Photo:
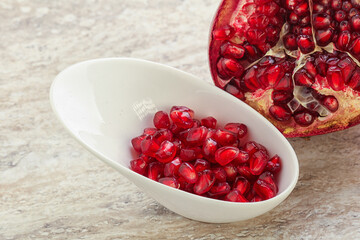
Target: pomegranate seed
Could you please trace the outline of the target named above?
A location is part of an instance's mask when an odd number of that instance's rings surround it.
[[[349,49],[351,52],[352,53],[355,55],[359,55],[360,53],[360,38],[358,38],[354,40],[351,44]]]
[[[334,10],[338,10],[341,9],[342,5],[342,1],[340,0],[332,0],[331,5],[331,6]]]
[[[194,123],[192,118],[189,112],[186,111],[174,110],[170,112],[170,118],[171,118],[174,124],[181,128],[187,129],[192,127]]]
[[[348,21],[342,21],[341,23],[340,21],[339,28],[341,32],[346,31],[350,31],[350,23],[349,25]]]
[[[295,73],[294,78],[296,85],[311,87],[312,85],[315,81],[306,71],[305,69],[301,69]]]
[[[157,152],[160,147],[154,140],[152,136],[148,135],[142,140],[141,145],[141,152],[152,157],[155,157],[155,153]]]
[[[236,135],[235,134],[231,132],[226,130],[218,129],[215,134],[214,137],[217,142],[222,145],[225,146],[231,145],[235,143],[237,139]]]
[[[224,128],[229,131],[237,135],[238,138],[243,138],[247,133],[247,129],[246,125],[239,123],[227,123]]]
[[[217,182],[225,182],[226,180],[227,175],[225,170],[221,167],[216,167],[218,168],[213,168],[212,170],[214,174],[215,178]]]
[[[225,197],[224,200],[234,202],[248,202],[248,200],[243,196],[241,194],[237,189],[235,189],[231,190]]]
[[[186,141],[188,144],[193,145],[201,145],[205,139],[207,135],[207,128],[203,126],[199,127],[190,129],[187,134]]]
[[[247,163],[249,159],[250,158],[249,153],[245,152],[247,151],[239,150],[239,154],[238,155],[234,161],[235,162],[237,163],[235,164],[240,164]]]
[[[196,172],[201,172],[205,170],[210,169],[210,164],[207,160],[201,159],[197,159],[194,164],[194,169],[195,167]]]
[[[311,125],[314,121],[315,119],[314,115],[307,111],[301,111],[295,114],[294,113],[294,118],[295,122],[301,126],[305,126],[304,127]]]
[[[228,58],[232,58],[239,59],[243,58],[243,57],[245,53],[245,48],[240,45],[236,45],[229,42],[226,42],[221,46],[220,50],[220,54],[225,57]]]
[[[304,16],[309,13],[309,7],[307,2],[303,2],[305,3],[302,3],[296,6],[294,10],[294,13],[298,15],[299,16]]]
[[[195,183],[197,181],[198,177],[197,173],[194,168],[193,165],[187,162],[183,162],[180,166],[178,170],[179,175],[183,177],[184,178],[186,182],[191,183]]]
[[[170,121],[169,117],[167,113],[163,111],[158,111],[155,115],[153,119],[154,126],[159,129],[163,128],[167,128],[166,129],[170,127]]]
[[[242,195],[244,195],[249,191],[250,187],[250,183],[245,177],[241,176],[235,178],[237,179],[235,180],[233,188],[238,190]]]
[[[348,86],[355,90],[359,91],[360,89],[360,70],[358,69],[356,69],[353,74],[348,84]]]
[[[285,74],[285,76],[280,80],[278,84],[274,89],[278,90],[291,91],[293,90],[293,83],[292,79],[291,79],[289,74]]]
[[[197,147],[193,147],[189,148],[182,148],[180,151],[180,158],[184,161],[191,161],[202,157],[201,154],[201,148]]]
[[[355,70],[355,65],[353,61],[348,57],[343,59],[337,64],[341,71],[345,83],[348,83],[349,80],[352,75],[354,70]]]
[[[350,42],[351,37],[349,31],[343,31],[339,36],[337,40],[336,45],[340,50],[347,50],[348,47]]]
[[[173,106],[170,111],[170,112],[177,111],[186,112],[190,114],[191,118],[195,117],[194,116],[194,111],[191,109],[185,106]]]
[[[224,79],[228,79],[232,77],[240,77],[244,71],[244,67],[235,60],[234,59],[226,58],[220,58],[217,64],[217,66],[218,72],[220,77]]]
[[[146,137],[146,135],[143,135],[136,137],[131,140],[131,143],[135,151],[139,152],[140,154],[141,152],[141,144],[142,140]]]
[[[158,130],[157,128],[145,128],[143,132],[144,135],[151,135],[151,136],[155,134]]]
[[[231,163],[230,163],[226,165],[222,168],[225,170],[227,176],[226,179],[228,182],[232,182],[234,181],[236,177],[238,172],[236,167]]]
[[[315,38],[319,46],[324,46],[328,45],[331,41],[333,37],[333,30],[331,28],[327,28],[329,29],[321,30],[316,31],[315,36]]]
[[[297,44],[299,47],[299,48],[304,54],[309,53],[313,51],[315,47],[314,43],[310,37],[306,35],[301,35],[297,37]]]
[[[193,123],[193,128],[197,128],[201,126],[201,122],[199,120],[195,119],[193,119],[194,125]]]
[[[222,196],[230,192],[231,188],[229,184],[226,182],[216,182],[209,191],[209,193],[211,197],[215,197]]]
[[[343,79],[341,70],[336,66],[332,66],[328,68],[327,75],[327,79],[329,84],[333,90],[338,91],[342,90],[345,86],[344,79]]]
[[[276,194],[273,190],[269,185],[269,184],[264,181],[265,180],[258,179],[255,183],[254,185],[254,189],[257,194],[262,198],[266,200],[267,199],[269,199],[275,196]]]
[[[214,156],[217,149],[218,149],[218,145],[216,141],[211,138],[207,138],[204,143],[203,146],[202,151],[203,155],[207,157]]]
[[[296,39],[296,36],[293,34],[286,34],[283,38],[284,45],[287,49],[292,50],[296,50],[298,47]]]
[[[153,180],[158,181],[158,179],[162,177],[164,166],[162,163],[158,162],[153,162],[149,164],[148,173],[147,172],[147,177]]]
[[[340,10],[341,11],[337,11],[335,14],[335,17],[336,21],[340,22],[346,19],[346,14],[345,12]]]
[[[165,177],[178,176],[178,170],[182,162],[180,158],[178,157],[177,157],[172,160],[172,161],[165,164],[164,167],[164,175]]]
[[[130,166],[131,170],[132,170],[142,175],[144,175],[147,169],[147,165],[148,166],[146,161],[145,160],[141,158],[138,158],[130,161]]]
[[[275,173],[280,171],[281,167],[281,161],[279,156],[277,155],[276,155],[272,157],[268,162],[265,169],[268,171]]]
[[[200,195],[205,193],[209,191],[212,187],[215,182],[215,178],[214,173],[210,170],[203,170],[205,171],[201,172],[199,177],[194,186],[194,193]]]
[[[286,103],[290,101],[293,97],[293,94],[291,92],[285,91],[281,91],[282,90],[278,91],[273,91],[272,94],[272,100],[277,103]]]
[[[216,128],[217,120],[214,118],[210,116],[209,117],[201,119],[201,124],[204,126],[208,128],[214,128],[212,129]]]
[[[245,73],[244,78],[243,76],[245,86],[251,91],[255,91],[261,87],[257,80],[256,75],[257,77],[257,69],[254,67],[252,67]]]
[[[265,29],[269,24],[269,18],[266,16],[261,14],[259,15],[255,15],[255,14],[249,17],[248,22],[251,28],[261,29]]]
[[[344,1],[342,5],[342,9],[346,12],[349,12],[352,7],[351,3],[348,1]]]
[[[339,106],[337,99],[333,96],[327,96],[325,97],[324,97],[322,101],[322,105],[324,105],[328,110],[332,112],[336,112]]]
[[[276,120],[281,121],[286,121],[290,119],[291,118],[291,114],[288,109],[285,108],[281,106],[273,105],[269,108],[269,112],[273,118],[274,117]]]
[[[165,141],[171,141],[173,140],[173,136],[172,132],[168,129],[161,129],[159,130],[155,133],[153,135],[153,140],[158,144],[160,144]]]
[[[215,153],[215,159],[220,165],[224,166],[232,161],[237,157],[239,153],[239,149],[235,147],[227,146],[226,146],[218,149]]]
[[[156,152],[155,157],[159,162],[166,163],[171,161],[175,157],[176,151],[176,147],[172,142],[165,140],[167,141],[162,142],[158,151]]]
[[[237,165],[237,170],[240,175],[240,176],[244,176],[247,179],[251,181],[255,180],[257,176],[253,175],[250,170],[250,168],[246,165],[239,165],[238,167]]]
[[[231,38],[234,34],[234,29],[228,25],[213,31],[213,35],[214,39],[219,40],[227,40]]]
[[[268,155],[264,153],[265,152],[260,150],[256,152],[251,156],[249,161],[250,165],[250,172],[254,175],[259,175],[262,173],[266,166],[269,159]]]
[[[163,184],[168,186],[171,187],[178,189],[180,188],[180,184],[175,178],[171,177],[166,177],[164,178],[160,178],[158,181]]]

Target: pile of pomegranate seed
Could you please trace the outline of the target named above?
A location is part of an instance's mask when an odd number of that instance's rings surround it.
[[[222,128],[217,127],[217,120],[213,117],[207,117],[200,120],[194,118],[194,111],[184,106],[172,106],[169,116],[165,111],[158,111],[153,118],[154,128],[145,128],[143,134],[131,140],[132,146],[139,155],[136,159],[130,161],[130,168],[138,173],[168,186],[206,197],[235,202],[255,202],[264,200],[274,197],[278,191],[276,179],[281,167],[281,161],[278,155],[271,157],[265,147],[254,141],[249,141],[247,126],[241,123],[228,123]]]

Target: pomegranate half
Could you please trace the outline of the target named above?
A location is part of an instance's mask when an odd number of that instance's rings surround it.
[[[360,0],[239,0],[222,0],[213,22],[209,50],[209,57],[211,72],[215,85],[223,89],[251,106],[267,118],[287,137],[302,137],[327,133],[344,129],[360,123]]]

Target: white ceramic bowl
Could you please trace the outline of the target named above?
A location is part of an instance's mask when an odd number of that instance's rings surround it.
[[[145,192],[167,208],[188,218],[204,222],[221,223],[244,220],[258,216],[272,209],[283,201],[295,187],[298,177],[299,166],[295,152],[287,140],[271,123],[250,107],[229,94],[189,74],[167,66],[142,60],[122,58],[92,60],[79,63],[67,68],[56,77],[52,85],[50,93],[51,104],[55,113],[68,131],[87,149],[103,161],[117,170]],[[192,108],[195,112],[195,117],[199,118],[211,115],[217,118],[220,124],[228,122],[242,122],[248,126],[251,138],[267,147],[271,155],[277,153],[282,158],[282,168],[279,178],[279,192],[277,196],[265,201],[253,203],[238,203],[221,201],[202,197],[166,186],[135,173],[129,169],[129,161],[134,158],[130,141],[134,137],[140,135],[145,127],[152,127],[152,115],[159,110],[168,110],[174,105],[183,105]]]

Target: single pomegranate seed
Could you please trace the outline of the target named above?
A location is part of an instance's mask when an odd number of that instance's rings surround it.
[[[177,157],[172,160],[172,161],[165,164],[164,167],[164,175],[165,177],[178,176],[178,170],[182,162],[180,158],[178,157]]]
[[[194,123],[192,118],[189,112],[186,111],[174,110],[170,112],[170,118],[172,119],[173,123],[177,125],[178,127],[186,129],[192,127]]]
[[[235,60],[234,59],[224,58],[220,58],[217,64],[217,66],[218,72],[220,77],[224,79],[228,79],[232,77],[240,77],[244,71],[244,67]]]
[[[226,180],[227,175],[225,170],[221,167],[215,167],[217,168],[213,168],[212,170],[214,174],[215,178],[217,182],[225,182]]]
[[[359,91],[360,89],[360,70],[358,69],[356,69],[353,74],[348,84],[348,86],[355,90]]]
[[[314,43],[310,37],[306,35],[301,35],[297,37],[297,44],[299,47],[299,48],[304,54],[309,53],[313,51],[315,47]]]
[[[163,173],[164,165],[162,163],[158,162],[153,162],[149,164],[148,173],[147,172],[147,177],[153,180],[158,181],[158,179],[162,177]]]
[[[194,169],[195,167],[196,172],[201,172],[207,169],[210,169],[210,164],[207,160],[201,159],[197,159],[194,164]]]
[[[169,128],[170,126],[170,121],[169,117],[167,113],[163,111],[158,111],[155,115],[153,119],[154,126],[159,129],[164,128]]]
[[[278,192],[278,187],[275,182],[274,177],[274,175],[270,172],[266,172],[262,173],[259,177],[258,180],[263,180],[268,184],[269,184],[270,187],[275,194]]]
[[[276,194],[267,182],[263,181],[265,180],[258,179],[255,183],[253,189],[254,187],[255,192],[263,199],[269,199],[275,196]]]
[[[290,119],[291,118],[291,114],[289,110],[284,107],[275,105],[273,105],[269,108],[269,112],[273,118],[274,117],[276,120],[281,121],[286,121]]]
[[[207,135],[207,128],[203,126],[200,127],[192,128],[191,128],[188,133],[186,138],[186,142],[191,145],[201,145],[205,139]]]
[[[238,173],[237,168],[231,163],[230,163],[226,165],[222,168],[225,170],[227,176],[226,179],[229,182],[233,182],[235,179]]]
[[[350,21],[351,26],[354,31],[360,31],[360,16],[358,15],[356,15],[352,17]]]
[[[311,125],[314,122],[315,118],[315,116],[309,112],[307,111],[302,111],[295,113],[293,117],[294,117],[295,122],[301,126],[305,126],[304,127]]]
[[[281,160],[279,156],[277,155],[276,155],[272,157],[268,162],[265,169],[268,171],[275,173],[280,171],[281,167]]]
[[[294,78],[296,85],[305,86],[310,87],[315,81],[306,71],[305,69],[301,69],[295,73]]]
[[[348,57],[343,59],[337,64],[338,66],[341,70],[342,75],[345,83],[348,83],[352,75],[354,70],[355,70],[355,65],[353,61]]]
[[[241,194],[237,189],[235,189],[231,190],[225,197],[224,200],[234,202],[248,202],[248,200],[243,196]]]
[[[176,154],[176,147],[172,142],[168,141],[165,141],[161,143],[160,147],[157,152],[156,151],[155,157],[159,162],[166,163],[172,161]]]
[[[200,195],[205,193],[209,191],[212,187],[215,182],[215,178],[214,173],[210,170],[204,170],[204,171],[200,173],[200,175],[197,180],[194,186],[194,190],[193,188],[194,193]]]
[[[161,183],[170,187],[176,188],[176,189],[180,188],[180,184],[175,178],[171,177],[163,177],[165,178],[160,178],[158,181]]]
[[[139,152],[140,154],[141,152],[141,144],[142,140],[146,137],[146,135],[143,135],[136,137],[131,140],[131,143],[135,151]]]
[[[143,132],[144,135],[151,135],[151,136],[155,134],[158,130],[157,128],[145,128]]]
[[[204,126],[208,128],[216,128],[217,120],[213,117],[209,116],[209,117],[201,119],[201,124]]]
[[[283,37],[284,46],[288,49],[291,50],[296,50],[298,47],[296,39],[296,36],[293,34],[289,34],[291,33],[287,34]]]
[[[180,166],[178,170],[179,175],[184,178],[186,182],[190,183],[194,183],[198,180],[198,176],[196,171],[192,164],[191,164],[187,162],[183,162]]]
[[[346,19],[346,17],[347,17],[345,12],[340,10],[341,11],[337,11],[335,14],[335,17],[336,21],[340,22]]]
[[[244,195],[249,191],[250,187],[250,183],[245,177],[241,176],[235,178],[237,179],[235,180],[233,188],[238,190],[242,195]]]
[[[215,153],[215,159],[220,165],[224,166],[232,161],[237,157],[239,153],[239,149],[235,147],[227,146],[226,146],[218,149]]]
[[[348,1],[344,1],[342,5],[342,9],[346,12],[349,12],[352,7],[351,3]]]
[[[264,170],[269,159],[268,155],[262,151],[260,150],[256,152],[251,156],[249,161],[250,165],[250,172],[254,175],[260,175],[263,171]]]
[[[250,142],[245,143],[243,147],[243,150],[247,152],[250,156],[251,155],[257,151],[259,150],[259,146],[258,143],[257,143],[253,141],[248,141]]]
[[[191,109],[185,106],[173,106],[170,111],[170,112],[177,111],[188,112],[190,115],[192,119],[194,116],[194,111]]]
[[[359,55],[360,53],[360,38],[358,38],[354,40],[351,44],[349,49],[351,52],[352,53],[355,55]]]
[[[272,100],[277,103],[286,103],[290,101],[293,97],[293,94],[291,92],[285,91],[281,91],[282,90],[278,91],[273,91],[272,94]]]
[[[285,76],[280,80],[278,84],[274,89],[278,90],[291,91],[293,90],[293,82],[289,74],[285,74]]]
[[[214,156],[216,151],[218,148],[218,143],[214,140],[211,138],[207,138],[204,143],[202,149],[202,151],[203,155],[207,157]]]
[[[328,96],[324,97],[322,101],[322,105],[324,105],[329,111],[333,112],[337,111],[337,110],[339,106],[337,99],[333,96]]]
[[[243,77],[245,86],[251,91],[255,91],[261,87],[258,81],[257,80],[257,68],[253,67],[249,69],[248,70]]]
[[[238,168],[237,169],[240,176],[243,176],[247,179],[251,181],[254,181],[255,180],[257,176],[252,174],[249,167],[246,165],[240,165],[236,167]]]
[[[339,28],[341,32],[345,31],[349,31],[351,30],[350,27],[350,23],[349,25],[348,21],[342,21],[341,23],[340,21]]]
[[[214,31],[213,30],[213,35],[214,39],[219,40],[227,40],[231,38],[234,34],[234,29],[231,27],[227,25],[225,26]]]
[[[319,46],[324,46],[328,45],[331,41],[333,37],[333,30],[330,28],[323,30],[319,30],[315,32],[315,38]]]
[[[180,151],[180,158],[184,161],[191,161],[197,159],[197,158],[201,158],[201,148],[199,147],[192,147],[190,148],[182,148]]]
[[[167,141],[173,141],[173,136],[172,132],[168,129],[161,129],[152,135],[153,139],[156,143],[160,145],[162,142]]]
[[[347,50],[348,47],[350,42],[351,37],[349,31],[343,31],[339,36],[337,40],[336,45],[340,50]]]
[[[214,137],[217,142],[222,145],[225,146],[231,145],[235,143],[237,139],[236,135],[235,134],[231,132],[226,130],[218,129],[215,134]]]
[[[149,164],[150,163],[155,161],[156,159],[152,157],[148,156],[144,154],[140,154],[139,157],[140,158],[144,160],[145,162]]]
[[[216,182],[209,191],[209,194],[211,197],[215,197],[222,196],[230,192],[231,188],[229,184],[230,183],[224,182]]]
[[[201,126],[201,122],[197,119],[193,119],[194,125],[193,123],[193,128],[197,128]]]
[[[249,153],[245,152],[247,151],[239,150],[239,154],[238,155],[234,160],[235,164],[240,164],[247,163],[249,159],[250,158]]]
[[[242,59],[245,53],[245,48],[240,45],[236,45],[229,42],[225,42],[221,47],[220,50],[220,54],[225,57],[229,58]]]
[[[243,138],[247,133],[247,128],[245,124],[237,123],[229,123],[225,125],[224,128],[229,131],[232,132],[237,135],[238,138]]]
[[[144,159],[140,158],[136,158],[138,159],[131,160],[130,163],[130,169],[142,175],[144,175],[147,169],[148,164],[147,163]]]
[[[333,90],[338,91],[342,90],[345,86],[344,79],[343,79],[341,70],[336,66],[332,66],[328,68],[327,75],[327,79],[329,84]]]
[[[142,140],[141,145],[141,152],[152,157],[155,157],[155,153],[157,152],[160,147],[154,140],[152,136],[148,135]]]

